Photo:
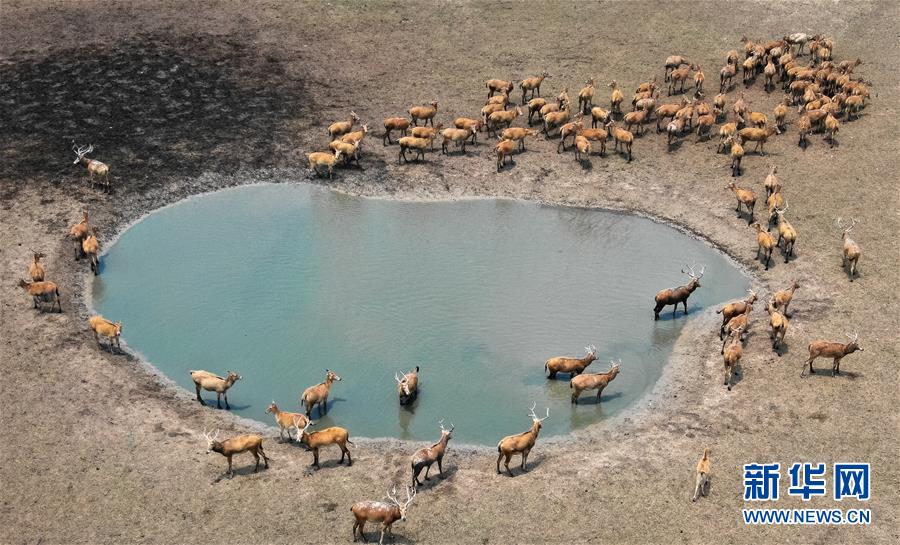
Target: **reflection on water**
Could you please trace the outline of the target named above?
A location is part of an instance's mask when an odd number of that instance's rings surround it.
[[[691,312],[743,294],[747,279],[711,248],[666,226],[631,215],[548,206],[505,200],[485,200],[442,203],[406,203],[356,198],[305,185],[264,185],[229,190],[195,198],[157,212],[125,232],[104,258],[105,271],[94,283],[94,307],[112,319],[123,320],[125,341],[183,387],[193,389],[187,370],[238,371],[245,377],[228,394],[236,413],[270,423],[264,409],[273,398],[283,410],[296,410],[302,389],[323,380],[326,367],[336,370],[345,379],[333,385],[329,412],[319,426],[343,425],[354,435],[436,439],[439,419],[453,420],[458,441],[493,444],[503,435],[525,430],[531,424],[526,412],[532,402],[552,408],[543,432],[549,436],[586,426],[633,403],[655,383],[685,320],[664,311],[659,322],[653,322],[653,297],[659,289],[683,283],[682,266],[693,261],[707,265],[701,288],[690,299]],[[579,407],[571,407],[568,379],[549,381],[543,376],[543,362],[553,355],[582,355],[582,346],[594,343],[600,358],[588,371],[606,371],[609,359],[623,359],[622,372],[605,390],[601,407],[588,392]],[[412,408],[399,408],[393,373],[421,365],[421,394]]]

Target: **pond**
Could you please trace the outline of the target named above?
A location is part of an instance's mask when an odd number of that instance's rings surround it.
[[[173,380],[193,393],[189,369],[203,369],[222,374],[231,369],[244,376],[228,393],[233,413],[272,424],[264,409],[274,399],[282,410],[298,411],[301,391],[322,381],[327,367],[344,378],[332,386],[327,417],[312,414],[317,426],[343,425],[354,436],[436,439],[440,418],[454,422],[456,442],[493,445],[503,436],[529,428],[528,407],[551,408],[542,435],[556,435],[593,424],[628,407],[650,390],[659,377],[686,318],[672,319],[670,306],[655,323],[652,311],[655,292],[688,280],[679,270],[694,261],[707,267],[701,286],[688,300],[691,313],[743,295],[749,280],[724,256],[706,244],[663,224],[629,214],[496,199],[437,202],[404,202],[353,197],[305,184],[268,184],[229,189],[189,199],[157,211],[127,229],[102,258],[102,274],[93,280],[92,307],[107,318],[124,322],[123,341]],[[582,356],[586,345],[596,345],[599,359],[587,371],[605,372],[611,359],[622,360],[620,375],[605,389],[601,404],[587,391],[578,406],[571,405],[568,376],[545,379],[543,361],[557,355]],[[409,407],[399,406],[394,375],[421,366],[419,399]],[[215,393],[203,395],[215,408]]]

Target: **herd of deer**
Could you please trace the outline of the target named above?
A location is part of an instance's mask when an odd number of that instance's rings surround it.
[[[709,106],[703,96],[704,73],[680,55],[667,58],[664,66],[669,95],[684,91],[686,80],[694,81],[694,99],[658,105],[659,88],[655,77],[639,86],[632,101],[632,112],[622,113],[623,94],[614,80],[611,84],[610,110],[593,105],[594,81],[592,77],[578,94],[578,114],[573,117],[567,87],[551,103],[539,95],[542,82],[551,76],[546,72],[520,81],[521,105],[511,104],[514,81],[487,80],[488,98],[478,118],[456,118],[451,129],[433,125],[439,103],[409,108],[409,116],[384,119],[383,145],[392,144],[391,133],[400,132],[398,162],[408,162],[407,152],[415,152],[414,160],[423,159],[437,135],[443,136],[442,153],[450,153],[450,144],[464,153],[467,142],[475,145],[482,129],[499,139],[496,149],[498,172],[514,154],[525,150],[525,138],[539,134],[535,129],[511,126],[526,107],[529,128],[537,118],[543,134],[559,133],[558,153],[564,151],[570,137],[578,160],[589,158],[597,142],[602,156],[610,136],[630,160],[635,126],[641,132],[655,113],[658,134],[664,127],[670,144],[696,121],[698,140],[710,133],[713,125],[726,116],[725,101],[738,69],[743,71],[743,84],[750,85],[758,74],[764,74],[766,93],[775,88],[777,76],[787,95],[774,111],[775,123],[770,126],[766,115],[751,111],[742,94],[732,107],[735,120],[719,127],[720,151],[728,150],[732,158],[732,175],[739,176],[744,143],[751,141],[761,154],[768,137],[783,133],[788,106],[799,104],[800,145],[815,126],[822,127],[833,147],[840,117],[858,116],[869,95],[869,82],[853,78],[852,71],[861,61],[832,62],[833,41],[821,36],[796,34],[766,43],[744,40],[744,61],[737,50],[727,52],[725,65],[720,71],[720,92]],[[321,416],[328,411],[328,395],[334,382],[343,379],[328,369],[324,381],[303,391],[299,399],[306,413],[282,412],[273,400],[266,411],[274,416],[282,440],[294,441],[290,432],[313,453],[313,465],[319,467],[319,448],[336,444],[351,466],[349,431],[337,426],[310,433],[312,411],[316,406]],[[422,469],[426,480],[434,462],[443,476],[442,462],[455,426],[445,427],[440,420],[441,438],[432,446],[416,450],[410,461],[412,476],[405,502],[398,498],[394,487],[385,501],[363,501],[352,505],[354,542],[363,533],[366,522],[381,522],[381,542],[397,520],[403,520],[416,494]],[[774,165],[764,182],[768,212],[767,228],[754,221],[755,193],[732,182],[726,187],[736,195],[738,218],[744,209],[757,235],[757,255],[768,270],[774,248],[780,245],[786,264],[793,254],[797,233],[783,215],[788,209]],[[731,391],[733,374],[740,360],[757,293],[748,288],[748,296],[716,311],[724,317],[719,332],[725,369],[725,385]],[[548,359],[543,366],[548,380],[567,373],[574,405],[583,391],[596,390],[598,403],[605,387],[618,375],[621,362],[613,362],[606,373],[584,373],[597,356],[596,347],[589,345],[583,358],[559,357]],[[352,111],[349,119],[330,124],[331,152],[314,152],[308,156],[310,169],[332,175],[335,166],[359,161],[361,144],[369,131],[367,123],[354,132],[359,116]],[[507,473],[512,456],[519,453],[523,472],[546,416],[537,417],[535,402],[528,413],[533,423],[527,431],[503,438],[498,444],[497,473],[503,460]],[[248,433],[219,442],[217,432],[204,432],[208,451],[222,454],[228,461],[228,474],[233,477],[232,456],[248,452],[268,467],[261,436]],[[58,286],[44,278],[43,253],[35,252],[28,273],[32,282],[21,280],[19,285],[32,296],[34,307],[62,310]],[[779,354],[789,323],[787,310],[800,283],[794,282],[789,288],[774,293],[766,303],[773,349]],[[801,374],[814,373],[813,361],[820,357],[833,358],[832,374],[839,374],[842,357],[861,350],[856,333],[845,343],[817,340],[810,343]],[[96,228],[89,223],[88,210],[83,211],[83,219],[69,230],[77,260],[86,256],[95,275],[100,273],[99,246]],[[690,279],[686,285],[660,291],[655,297],[654,318],[668,305],[674,306],[673,317],[681,304],[688,314],[688,298],[700,285],[704,267],[697,274],[692,266],[682,270]],[[230,370],[225,378],[199,369],[191,372],[199,403],[204,404],[200,390],[216,392],[218,408],[224,396],[226,409],[230,409],[226,392],[242,377]],[[856,277],[860,248],[849,236],[858,219],[845,224],[838,217],[836,224],[842,232],[842,267],[849,267],[850,282]],[[123,325],[95,315],[88,320],[98,346],[105,337],[109,349],[118,348]],[[75,163],[86,166],[92,186],[96,181],[109,189],[108,165],[86,157],[94,146],[74,147]],[[408,406],[418,398],[419,366],[411,372],[395,374],[399,404]],[[696,482],[692,501],[708,493],[710,464],[708,448],[696,467]],[[812,59],[805,66],[796,60],[807,45]],[[584,115],[591,115],[591,129],[584,128]],[[778,240],[768,232],[774,224],[778,229]]]

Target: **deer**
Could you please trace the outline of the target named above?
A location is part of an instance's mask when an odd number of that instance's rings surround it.
[[[33,282],[40,282],[44,281],[45,272],[40,260],[45,254],[31,250],[33,255],[33,261],[29,268],[28,272]]]
[[[304,390],[300,397],[300,404],[306,406],[306,416],[310,417],[313,407],[318,403],[319,413],[320,416],[327,414],[327,400],[329,392],[333,382],[342,380],[340,376],[327,368],[325,381]]]
[[[705,447],[703,456],[697,464],[696,469],[695,487],[693,496],[691,501],[696,502],[700,495],[707,496],[709,492],[710,457],[709,459],[710,449]]]
[[[229,478],[233,478],[234,474],[232,463],[232,458],[235,454],[239,454],[247,451],[251,452],[256,460],[256,464],[254,470],[255,474],[259,469],[260,455],[265,462],[265,466],[268,470],[269,464],[269,460],[264,451],[262,443],[263,439],[261,436],[253,434],[240,435],[224,441],[218,441],[219,430],[215,430],[214,436],[209,432],[204,431],[203,435],[206,439],[207,443],[207,449],[206,453],[216,452],[225,456],[228,462],[228,468],[227,472]]]
[[[731,383],[735,368],[740,361],[742,354],[742,346],[741,339],[743,331],[740,327],[731,332],[731,341],[727,348],[723,350],[723,358],[725,370],[725,377],[724,384],[729,392],[732,388]]]
[[[734,194],[737,200],[737,205],[736,210],[738,219],[741,217],[741,206],[743,205],[747,209],[749,216],[748,225],[753,223],[754,219],[754,210],[756,202],[756,194],[751,190],[738,187],[732,180],[724,189],[730,189]]]
[[[621,113],[621,104],[624,99],[624,95],[618,87],[617,83],[614,79],[608,86],[612,89],[611,93],[610,102],[610,108],[611,112]]]
[[[784,240],[783,251],[785,263],[788,263],[789,259],[794,253],[794,248],[797,237],[796,231],[790,223],[784,218],[784,214],[788,208],[787,204],[782,208],[776,208],[775,211],[777,215],[779,235],[775,245],[778,245]]]
[[[348,133],[352,130],[354,124],[360,121],[359,116],[353,111],[351,111],[349,120],[333,122],[327,129],[332,140],[340,137]]]
[[[811,362],[820,357],[833,358],[832,376],[840,375],[840,362],[842,358],[857,351],[865,351],[859,346],[858,341],[859,333],[853,335],[846,335],[851,341],[847,343],[833,342],[822,340],[818,340],[811,342],[808,346],[809,356],[804,364],[804,368],[801,372],[801,377],[805,377],[805,368],[808,364],[810,374],[816,374]]]
[[[684,315],[688,314],[687,301],[690,295],[700,286],[700,282],[705,270],[705,265],[701,269],[699,275],[695,274],[693,266],[688,266],[688,270],[682,269],[681,272],[688,275],[690,279],[689,283],[679,287],[666,289],[659,291],[655,297],[654,319],[659,321],[659,313],[665,306],[674,305],[673,314],[673,318],[676,314],[678,305],[683,303],[684,307]]]
[[[580,90],[578,94],[579,106],[578,105],[579,111],[585,114],[589,113],[593,105],[592,103],[594,92],[594,78],[592,77],[587,80],[585,87]]]
[[[95,228],[91,227],[88,236],[83,240],[82,245],[83,253],[90,261],[90,267],[95,276],[99,274],[99,242],[97,238],[97,232]]]
[[[632,157],[632,148],[634,136],[631,132],[614,125],[611,121],[605,126],[608,133],[614,140],[614,151],[619,152],[619,145],[622,144],[624,150],[627,154],[627,162],[631,163]]]
[[[531,98],[533,99],[540,96],[540,87],[544,79],[551,77],[545,69],[541,75],[527,78],[520,81],[519,86],[522,93],[522,105],[526,105],[526,97],[529,91],[531,92]]]
[[[284,432],[287,431],[288,441],[292,441],[290,430],[293,426],[297,434],[297,441],[300,441],[300,425],[304,425],[308,422],[308,418],[304,415],[299,413],[280,411],[274,399],[266,410],[266,414],[273,414],[276,423],[279,427],[279,438],[284,443]]]
[[[773,296],[774,307],[778,309],[786,316],[788,315],[788,307],[792,300],[794,293],[801,285],[795,280],[789,288],[777,291]]]
[[[361,501],[353,504],[351,511],[356,519],[353,525],[353,541],[357,542],[357,530],[362,541],[366,542],[364,531],[366,522],[381,522],[381,534],[378,545],[383,545],[383,540],[386,533],[392,537],[392,524],[398,520],[405,521],[408,508],[414,498],[416,493],[415,489],[407,488],[407,500],[402,502],[396,498],[396,486],[388,495],[388,501]]]
[[[742,300],[729,303],[724,306],[715,312],[723,315],[723,321],[720,330],[719,338],[722,340],[725,334],[725,327],[731,319],[744,313],[748,306],[752,305],[758,298],[757,293],[751,288],[747,288],[748,296]]]
[[[122,328],[122,322],[113,322],[104,318],[98,314],[89,318],[89,324],[93,332],[98,348],[102,348],[100,337],[102,336],[107,338],[109,347],[111,352],[114,345],[120,351],[120,339]]]
[[[597,389],[597,403],[601,403],[601,395],[603,390],[611,381],[615,379],[620,370],[621,360],[617,361],[610,361],[610,369],[606,372],[602,373],[580,374],[572,377],[570,381],[570,387],[572,390],[571,399],[571,403],[578,404],[578,398],[583,391]]]
[[[747,304],[745,307],[743,312],[731,318],[723,327],[725,339],[723,343],[721,353],[724,354],[726,345],[730,336],[739,328],[742,332],[742,336],[749,328],[749,320],[752,309],[752,304]]]
[[[201,389],[208,391],[215,391],[217,394],[217,408],[221,409],[221,399],[224,395],[226,406],[226,410],[230,410],[230,406],[227,398],[227,390],[234,385],[236,381],[242,379],[242,376],[232,371],[227,371],[226,377],[224,378],[204,370],[191,370],[190,373],[195,386],[197,399],[202,405],[206,405],[200,394]]]
[[[757,230],[757,240],[758,246],[755,259],[759,260],[761,252],[765,258],[765,270],[769,269],[771,258],[776,242],[775,238],[766,230],[762,228],[758,221],[751,225]]]
[[[40,303],[40,309],[43,311],[45,303],[50,303],[50,311],[52,312],[54,307],[58,307],[60,313],[62,312],[58,287],[56,283],[48,281],[30,282],[20,279],[19,286],[32,296],[34,308],[38,309]]]
[[[349,433],[345,428],[337,427],[332,427],[311,433],[306,432],[310,426],[315,424],[315,422],[308,420],[304,426],[300,428],[300,419],[295,419],[294,425],[300,429],[299,434],[299,442],[306,445],[313,452],[313,461],[312,466],[319,468],[319,448],[337,443],[342,453],[339,464],[342,464],[346,455],[348,462],[348,467],[352,465],[352,458],[349,450],[346,445],[348,444],[353,445],[354,443],[349,440]]]
[[[764,186],[766,191],[766,195],[767,199],[772,193],[778,192],[782,189],[782,185],[777,175],[777,166],[771,165],[769,174],[766,177],[764,181]]]
[[[108,190],[110,186],[108,177],[109,169],[108,165],[93,159],[87,158],[86,155],[93,152],[94,148],[92,144],[88,146],[78,147],[73,143],[73,150],[77,156],[73,164],[76,165],[80,163],[85,166],[88,171],[92,190],[95,183],[95,177]]]
[[[540,419],[535,413],[536,401],[530,409],[529,415],[532,419],[532,425],[530,429],[522,433],[505,437],[498,443],[498,455],[496,467],[498,474],[502,473],[500,469],[500,461],[505,458],[504,464],[510,477],[514,476],[509,467],[509,463],[513,454],[521,454],[522,458],[521,467],[522,472],[526,471],[526,467],[527,459],[536,441],[542,426],[542,422],[549,417],[549,408],[546,409],[546,416]]]
[[[573,377],[582,373],[591,363],[597,359],[597,351],[593,344],[585,347],[586,354],[583,358],[561,357],[554,357],[547,360],[544,365],[545,373],[548,379],[554,379],[558,373],[566,373]]]
[[[851,283],[857,274],[857,265],[861,252],[859,245],[848,235],[859,221],[855,218],[851,218],[850,226],[844,227],[840,217],[836,219],[836,224],[842,231],[842,268],[846,269],[849,262],[849,278]]]
[[[431,466],[436,462],[439,470],[439,476],[443,477],[442,468],[442,459],[446,452],[449,441],[452,437],[452,433],[455,427],[451,421],[449,430],[444,427],[442,418],[439,422],[441,433],[440,440],[430,447],[421,448],[415,452],[411,459],[412,475],[412,486],[416,488],[424,483],[418,481],[418,476],[424,468],[425,471],[424,480],[429,480],[428,474]]]
[[[75,257],[76,262],[83,254],[82,244],[84,240],[90,233],[88,209],[82,209],[83,219],[79,223],[74,225],[70,228],[69,235],[73,240],[74,243]]]
[[[773,343],[772,348],[777,352],[779,356],[781,355],[778,351],[779,346],[783,343],[787,328],[789,324],[787,318],[780,312],[776,309],[774,299],[767,302],[767,311],[770,317],[770,329],[771,327],[770,338]]]
[[[417,398],[418,390],[418,380],[419,366],[416,366],[414,370],[407,373],[395,373],[395,380],[398,382],[397,387],[400,405],[407,405],[411,403]]]

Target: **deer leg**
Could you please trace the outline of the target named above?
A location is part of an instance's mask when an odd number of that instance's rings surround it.
[[[442,479],[443,476],[442,467],[442,458],[441,458],[436,459],[439,470],[439,475]]]
[[[227,392],[226,390],[223,394],[226,405],[226,409],[229,410],[230,410],[230,406],[228,401],[227,398]]]
[[[221,409],[221,393],[219,392],[217,392],[217,408]]]
[[[341,458],[339,462],[339,464],[342,464],[344,460],[346,453],[346,448],[345,446],[341,446]]]
[[[228,472],[230,476],[229,478],[233,478],[234,474],[232,463],[232,455],[228,455],[227,457],[228,465]]]
[[[269,460],[265,453],[263,449],[262,444],[260,444],[259,448],[259,452],[261,455],[263,459],[265,466],[267,470],[269,466]]]
[[[702,478],[700,474],[697,474],[696,478],[695,487],[694,493],[691,501],[694,502],[698,499],[701,491],[702,484],[701,480]]]
[[[834,358],[833,367],[833,371],[832,376],[834,376],[840,374],[839,368],[840,360],[842,358]]]
[[[504,464],[508,473],[511,478],[513,475],[509,467],[509,464],[511,460],[512,454],[513,453],[509,453],[505,455],[505,459]]]
[[[385,534],[386,524],[382,523],[381,533],[379,541],[379,545],[383,545],[384,536]]]
[[[688,309],[687,300],[686,298],[683,302],[684,306],[684,314],[687,315],[688,313]],[[677,304],[676,307],[677,309]]]
[[[255,450],[254,450],[250,452],[253,454],[253,455],[256,461],[254,472],[254,473],[258,472],[259,467],[260,457],[257,451]]]
[[[523,451],[522,455],[522,459],[521,468],[523,472],[527,470],[526,469],[527,458],[530,452],[530,449]]]
[[[500,462],[503,457],[503,455],[502,450],[498,455],[497,461],[496,463],[497,473],[499,474],[501,473],[500,466]]]
[[[810,356],[806,363],[809,365],[809,373],[811,374],[815,374],[815,372],[813,368],[812,363],[815,358],[816,357]]]
[[[201,388],[199,384],[195,383],[197,400],[203,405],[205,405],[205,404],[201,397],[200,392]],[[99,338],[98,340],[98,346],[99,344]]]
[[[319,463],[318,448],[314,448],[316,449],[313,449],[313,454],[314,460],[312,465],[319,469]]]

